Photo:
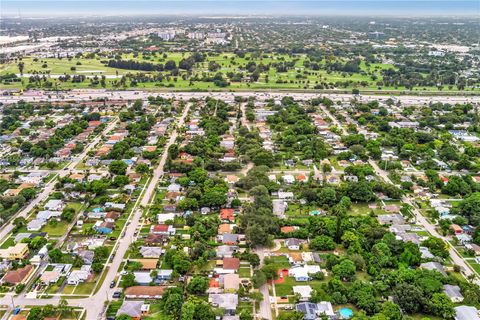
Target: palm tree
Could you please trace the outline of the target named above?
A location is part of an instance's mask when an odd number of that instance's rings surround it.
[[[57,307],[58,312],[59,312],[62,317],[71,312],[72,311],[72,307],[68,306],[68,302],[66,299],[62,298],[62,300],[61,298]]]

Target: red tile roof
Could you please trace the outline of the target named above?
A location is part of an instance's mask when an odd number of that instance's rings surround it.
[[[228,270],[238,270],[240,266],[240,260],[237,258],[224,258],[223,261],[223,269]]]
[[[25,267],[15,270],[8,271],[6,275],[4,276],[3,281],[12,284],[18,284],[22,282],[30,273],[34,266],[30,265],[25,266]]]
[[[158,224],[160,225],[156,225],[153,227],[153,231],[156,232],[167,232],[169,227],[168,225],[164,224]]]

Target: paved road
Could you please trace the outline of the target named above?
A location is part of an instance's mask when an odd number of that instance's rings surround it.
[[[272,318],[271,306],[270,302],[269,287],[267,283],[265,284],[259,288],[260,293],[263,295],[263,300],[260,302],[260,306],[259,315],[261,319],[266,319],[271,320]],[[263,266],[264,262],[265,254],[266,249],[262,247],[263,248],[257,248],[255,249],[255,253],[259,256],[260,260],[260,267]]]
[[[27,216],[35,206],[45,201],[53,190],[56,183],[56,179],[52,178],[45,186],[42,192],[39,193],[36,198],[31,201],[27,206],[11,218],[10,223],[4,225],[0,232],[0,239],[4,239],[12,230],[14,227],[12,223],[15,218],[20,217],[27,217]],[[64,170],[57,171],[58,178],[64,177],[70,173],[70,171],[74,169],[93,147],[101,140],[102,136],[114,128],[117,123],[118,119],[115,119],[104,129],[102,133],[97,136],[84,150],[80,155],[75,158]]]
[[[50,92],[46,92],[42,90],[27,90],[22,95],[16,96],[2,96],[3,90],[0,90],[0,102],[7,103],[13,103],[22,100],[29,102],[52,101],[64,101],[68,100],[81,101],[89,101],[93,99],[108,99],[112,100],[121,99],[127,100],[144,99],[148,98],[148,96],[160,94],[166,98],[176,97],[185,99],[196,98],[214,97],[218,99],[233,101],[235,96],[240,96],[245,97],[256,96],[259,100],[272,99],[279,100],[286,96],[290,96],[295,99],[304,100],[320,97],[327,97],[333,100],[347,102],[355,98],[359,100],[385,100],[392,97],[391,95],[371,95],[353,96],[352,94],[326,93],[323,94],[310,92],[300,93],[299,92],[273,91],[266,92],[254,91],[222,92],[192,92],[136,91],[132,90],[124,91],[113,91],[102,89],[86,89],[82,90],[74,90],[63,92],[59,92],[58,96]],[[403,105],[422,104],[428,104],[432,102],[459,103],[469,102],[476,103],[480,103],[480,96],[435,96],[437,95],[411,96],[405,95],[396,97]],[[50,93],[51,97],[47,97]]]
[[[147,189],[144,196],[141,201],[141,206],[145,208],[148,204],[151,197],[155,190],[155,188],[159,180],[164,174],[164,166],[166,162],[168,155],[168,149],[175,141],[178,135],[178,131],[174,130],[171,135],[170,138],[164,148],[164,151],[161,158],[158,166],[154,171],[152,180]],[[184,121],[189,111],[191,104],[187,103],[182,115],[178,122],[177,128],[183,127]]]

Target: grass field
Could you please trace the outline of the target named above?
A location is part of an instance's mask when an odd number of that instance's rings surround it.
[[[140,89],[148,89],[165,87],[180,90],[210,90],[221,89],[212,82],[190,81],[191,78],[197,76],[201,78],[205,75],[212,77],[219,71],[225,78],[228,73],[243,74],[244,80],[235,82],[231,81],[227,89],[249,89],[253,90],[276,89],[314,89],[317,84],[323,83],[340,88],[349,89],[356,87],[360,89],[385,91],[390,90],[407,90],[403,87],[383,87],[379,90],[376,82],[382,80],[381,70],[388,69],[397,69],[392,64],[376,63],[366,65],[363,61],[360,65],[360,71],[355,73],[335,72],[326,72],[325,67],[325,60],[319,62],[320,70],[314,70],[303,66],[308,57],[303,54],[292,55],[276,54],[262,55],[258,57],[247,54],[242,58],[232,53],[223,53],[216,55],[207,55],[204,62],[197,63],[190,71],[180,69],[179,74],[171,77],[170,71],[161,71],[164,81],[140,82],[133,86],[127,81],[125,86],[114,85],[125,74],[149,73],[144,71],[111,68],[105,65],[111,58],[104,57],[86,58],[36,58],[28,55],[21,60],[24,64],[22,82],[0,83],[0,89],[6,89],[10,88],[23,89],[30,87],[46,87],[52,89],[101,88],[101,84],[93,85],[89,79],[80,83],[64,82],[59,81],[58,77],[64,75],[83,75],[88,78],[98,77],[106,75],[105,88],[123,88],[132,87]],[[184,58],[189,57],[191,53],[167,52],[166,55],[148,56],[129,54],[123,54],[120,59],[157,64],[164,64],[169,60],[173,60],[177,65]],[[266,72],[261,72],[257,81],[249,82],[247,78],[251,72],[245,70],[249,62],[265,65],[286,62],[294,65],[284,72],[280,72],[273,66]],[[13,61],[0,66],[0,76],[13,73],[20,75],[18,61]],[[35,84],[29,86],[29,77],[34,74],[45,75],[49,83]],[[438,91],[437,87],[414,88],[414,91]],[[214,62],[220,66],[218,70],[210,71],[208,65]],[[350,82],[345,86],[336,86],[335,82],[346,82]],[[455,91],[456,89],[443,88],[444,91]]]
[[[40,230],[43,232],[47,232],[50,237],[59,237],[63,235],[64,235],[68,228],[69,223],[65,221],[56,222],[58,221],[56,221],[52,221],[48,223]]]

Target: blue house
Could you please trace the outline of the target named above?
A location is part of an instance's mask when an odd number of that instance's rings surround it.
[[[172,276],[173,270],[169,269],[160,269],[156,271],[158,272],[158,276],[157,274],[157,280],[163,281],[168,280],[170,280]]]
[[[115,227],[115,224],[111,222],[103,222],[99,221],[95,224],[94,229],[100,234],[108,234],[112,233]]]

